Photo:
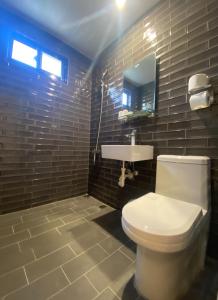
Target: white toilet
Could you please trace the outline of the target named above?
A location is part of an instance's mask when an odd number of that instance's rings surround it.
[[[136,261],[135,284],[136,288],[140,295],[150,300],[173,300],[178,299],[185,294],[200,271],[204,266],[210,210],[210,161],[209,157],[187,156],[160,155],[157,159],[156,192],[145,195],[125,205],[122,212],[122,226],[125,232],[137,245],[137,256]]]

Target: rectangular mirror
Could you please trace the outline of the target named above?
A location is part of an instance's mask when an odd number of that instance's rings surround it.
[[[141,61],[132,67],[125,70],[123,74],[124,76],[123,86],[122,103],[122,107],[123,111],[128,111],[128,116],[139,116],[145,114],[153,113],[155,110],[156,86],[156,58],[154,53],[147,56]]]

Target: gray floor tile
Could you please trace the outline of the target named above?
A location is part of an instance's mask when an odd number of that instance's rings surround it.
[[[93,206],[100,205],[102,204],[97,200],[91,197],[87,197],[87,198],[80,199],[76,199],[74,202],[74,209],[77,213],[78,210],[78,212],[82,210],[87,209]]]
[[[90,226],[90,224],[84,220],[82,218],[81,220],[77,220],[65,225],[60,228],[60,232],[63,234],[68,234],[72,237],[77,237],[81,235],[82,234],[84,234],[85,230],[87,230]]]
[[[27,284],[25,273],[23,268],[19,269],[16,269],[18,270],[11,272],[8,274],[4,276],[0,277],[0,298],[17,289]]]
[[[37,206],[37,210],[35,210],[31,211],[31,213],[23,215],[22,218],[24,222],[32,221],[40,218],[51,214],[51,209],[46,208],[44,209],[39,210]],[[34,207],[33,209],[35,209]]]
[[[76,238],[76,239],[84,235],[86,235],[87,231],[96,230],[96,227],[86,221],[82,219],[83,220],[79,220],[66,225],[59,229],[62,234],[67,234],[71,236],[72,238]],[[99,229],[98,232],[100,232]]]
[[[26,264],[34,260],[34,256],[32,252],[30,250],[24,251],[19,251],[18,245],[17,244],[4,248],[0,249],[0,275],[2,275],[13,270]]]
[[[57,220],[45,223],[46,224],[42,224],[38,226],[31,228],[30,231],[31,235],[33,236],[41,234],[51,230],[52,229],[56,228],[65,224],[60,220],[58,218]]]
[[[75,232],[78,232],[80,229],[82,224],[86,224],[87,225],[83,225],[88,227],[88,223],[83,219],[76,219],[78,220],[74,220],[74,221],[59,227],[58,230],[60,233],[62,237],[64,237],[70,241],[75,237]]]
[[[97,298],[94,299],[96,300],[119,300],[119,298],[108,288],[100,294]]]
[[[87,215],[90,215],[98,213],[102,213],[107,207],[106,205],[102,205],[102,203],[97,205],[96,205],[87,209],[86,208]]]
[[[52,297],[56,299],[91,300],[94,296],[95,300],[136,300],[143,299],[138,296],[133,283],[135,268],[134,264],[135,256],[135,245],[124,233],[121,226],[121,213],[107,206],[91,197],[80,196],[75,198],[69,198],[62,201],[9,214],[0,216],[0,245],[4,246],[0,250],[0,299],[3,294],[9,293],[6,299],[27,300],[38,299],[43,300]],[[208,266],[183,300],[216,300],[218,281],[218,266],[214,263]],[[26,283],[23,265],[31,285],[23,287]],[[20,249],[16,241],[24,238],[28,239],[19,243]],[[25,236],[27,227],[32,237]],[[12,234],[12,226],[20,233]],[[9,247],[7,243],[15,243]],[[75,257],[74,252],[81,255]],[[97,288],[101,294],[95,293]],[[68,279],[73,282],[70,286]],[[47,222],[42,224],[46,217]],[[35,259],[34,253],[39,258]],[[63,270],[58,266],[63,265]],[[69,248],[69,244],[73,251]]]
[[[86,219],[89,221],[95,222],[101,226],[101,217],[102,217],[115,211],[115,209],[111,207],[107,206],[107,207],[97,212],[93,213],[92,214],[87,216]],[[99,220],[99,224],[98,222]]]
[[[35,237],[30,238],[30,239],[20,243],[21,248],[25,250],[26,249],[33,249],[36,256],[39,258],[42,256],[46,255],[62,247],[68,243],[68,242],[65,237],[61,236],[56,230],[52,230],[45,233],[38,235]]]
[[[75,255],[70,248],[66,246],[67,247],[65,247],[42,258],[37,260],[32,263],[27,265],[26,268],[26,273],[29,281],[31,282],[61,265],[73,258]]]
[[[6,227],[1,226],[0,231],[0,237],[3,237],[9,235],[13,233],[12,228],[12,226],[4,226]]]
[[[128,258],[118,251],[117,251],[89,272],[88,271],[87,276],[92,283],[97,289],[97,290],[101,291],[107,287],[109,285],[110,285],[119,280],[119,278],[125,274],[128,270],[128,266],[130,265],[132,261]]]
[[[71,208],[65,207],[56,207],[52,209],[52,213],[47,216],[49,220],[50,221],[51,221],[61,218],[65,217],[65,216],[74,214],[73,210]]]
[[[73,211],[71,213],[63,217],[61,217],[61,221],[62,219],[64,222],[64,223],[68,224],[66,223],[70,223],[81,218],[81,216],[77,213]]]
[[[139,295],[138,294],[134,286],[134,282],[135,264],[133,263],[131,263],[126,269],[117,279],[117,280],[110,283],[110,286],[115,293],[122,299],[125,300],[133,300],[137,299]]]
[[[123,244],[115,237],[111,236],[105,239],[98,243],[110,254],[112,254],[114,251],[118,250]]]
[[[65,235],[70,236],[70,237],[72,241],[70,244],[73,250],[78,254],[86,250],[107,237],[103,232],[91,224],[85,222],[71,228],[69,226],[66,233],[66,227],[60,229],[60,232]]]
[[[118,229],[119,227],[121,230],[121,217],[120,212],[117,211],[112,208],[108,207],[108,208],[102,210],[102,212],[92,214],[92,215],[85,217],[89,222],[99,228],[107,234],[110,235],[114,235],[114,231],[115,233]]]
[[[14,229],[15,233],[22,231],[26,229],[28,229],[44,223],[47,223],[48,222],[46,218],[43,216],[44,217],[40,217],[36,219],[30,221],[26,221],[26,222],[20,224],[14,225]]]
[[[0,238],[0,248],[9,245],[28,239],[30,236],[28,232],[27,231],[23,231],[23,232],[18,233],[7,236]]]
[[[68,198],[63,200],[58,201],[54,203],[56,207],[60,206],[69,207],[73,208],[74,206],[74,201],[79,197],[70,197],[72,198]]]
[[[134,261],[136,258],[136,247],[130,246],[126,247],[128,246],[122,246],[120,249],[120,251],[126,255],[131,259]]]
[[[130,246],[134,248],[135,247],[135,243],[129,239],[125,233],[124,232],[121,226],[121,224],[118,226],[117,226],[115,230],[114,229],[110,235],[111,236],[114,238],[115,238],[121,242],[123,246],[124,245],[125,245],[129,247]]]
[[[10,226],[21,223],[21,218],[18,216],[12,216],[11,218],[10,214],[8,214],[6,215],[0,216],[0,227],[6,226]]]
[[[70,280],[73,281],[80,276],[86,272],[91,268],[101,261],[107,257],[106,253],[102,248],[97,245],[95,246],[84,253],[75,258],[70,262],[63,265],[63,269],[67,275]]]
[[[84,277],[83,277],[79,279],[74,283],[50,299],[55,300],[90,300],[94,298],[97,294],[96,290],[92,287],[88,280]]]
[[[30,285],[27,286],[9,295],[4,299],[6,300],[42,300],[46,299],[50,296],[58,291],[68,285],[68,282],[62,271],[59,269],[41,278]]]

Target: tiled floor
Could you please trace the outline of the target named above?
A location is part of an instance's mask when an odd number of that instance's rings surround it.
[[[31,209],[6,215],[0,217],[0,298],[7,300],[41,300],[45,299],[78,300],[116,300],[120,299],[129,300],[141,299],[137,294],[133,286],[133,280],[135,256],[135,246],[123,233],[120,223],[120,212],[103,204],[92,197],[77,197]],[[217,264],[209,263],[205,271],[184,300],[216,300],[216,289],[218,285]]]

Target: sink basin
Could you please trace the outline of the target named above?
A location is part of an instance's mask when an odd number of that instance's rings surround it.
[[[133,162],[153,159],[153,146],[145,145],[103,145],[101,146],[102,150],[102,158],[112,159],[117,160]]]

